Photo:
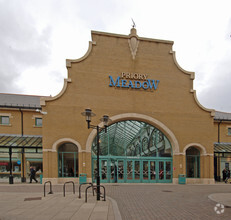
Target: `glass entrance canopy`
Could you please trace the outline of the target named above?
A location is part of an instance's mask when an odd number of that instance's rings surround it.
[[[115,123],[109,126],[106,134],[104,131],[100,132],[100,156],[138,157],[171,157],[172,155],[171,145],[169,141],[165,135],[159,130],[153,126],[149,124],[140,121],[130,120],[126,120]],[[93,142],[92,149],[92,155],[93,157],[97,154],[96,138]]]

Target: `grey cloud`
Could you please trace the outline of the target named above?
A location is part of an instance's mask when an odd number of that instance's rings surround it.
[[[202,105],[203,105],[208,108],[212,108],[216,110],[221,111],[231,112],[231,102],[230,98],[231,90],[231,60],[227,60],[220,63],[215,66],[213,75],[211,73],[211,77],[208,83],[210,85],[205,89],[199,94],[198,93],[198,98]],[[230,56],[228,57],[231,57],[231,53]]]
[[[6,93],[7,92],[20,92],[20,89],[16,87],[15,83],[16,81],[23,71],[32,66],[40,66],[45,65],[48,61],[50,52],[49,45],[50,29],[45,29],[41,34],[35,27],[35,22],[32,16],[26,11],[22,8],[20,4],[15,1],[10,2],[10,1],[5,2],[1,1],[0,4],[0,68],[0,92]]]

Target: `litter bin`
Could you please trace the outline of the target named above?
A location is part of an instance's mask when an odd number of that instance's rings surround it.
[[[43,174],[40,174],[40,184],[42,184]]]
[[[181,173],[178,177],[178,183],[181,184],[186,184],[186,175],[182,174]]]
[[[81,173],[79,177],[79,184],[86,183],[87,181],[87,174]]]

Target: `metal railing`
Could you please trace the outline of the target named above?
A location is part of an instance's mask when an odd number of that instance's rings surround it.
[[[94,197],[94,188],[93,183],[83,183],[79,185],[79,198],[81,198],[81,186],[84,185],[89,184],[90,185],[89,188],[92,187],[92,192]]]
[[[105,199],[102,201],[106,201],[106,191],[104,186],[100,185],[98,186],[101,187],[104,189],[104,194],[102,194],[104,195],[100,194],[100,197]],[[93,186],[88,186],[85,191],[85,202],[87,202],[87,192],[88,188],[92,187]],[[99,185],[97,185],[93,187],[95,191],[95,188],[97,191],[97,186]],[[94,192],[93,195],[94,197]]]
[[[65,185],[69,183],[72,183],[73,185],[73,194],[75,194],[75,185],[73,181],[67,181],[69,182],[65,182],[63,188],[63,194],[65,198]]]
[[[52,184],[51,181],[46,181],[44,184],[44,198],[46,194],[45,192],[46,184],[49,183],[50,185],[50,192],[47,194],[53,194],[52,188]]]

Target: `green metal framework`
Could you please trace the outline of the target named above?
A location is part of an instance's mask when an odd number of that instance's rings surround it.
[[[157,182],[172,182],[172,148],[170,143],[166,136],[159,130],[153,126],[140,121],[130,120],[126,120],[115,123],[109,126],[106,134],[104,131],[100,133],[100,159],[101,181],[104,182]],[[97,151],[96,142],[96,138],[92,145],[92,168],[93,180],[94,178],[96,164],[96,155]],[[163,178],[158,174],[163,172]],[[152,177],[155,173],[155,178]]]

